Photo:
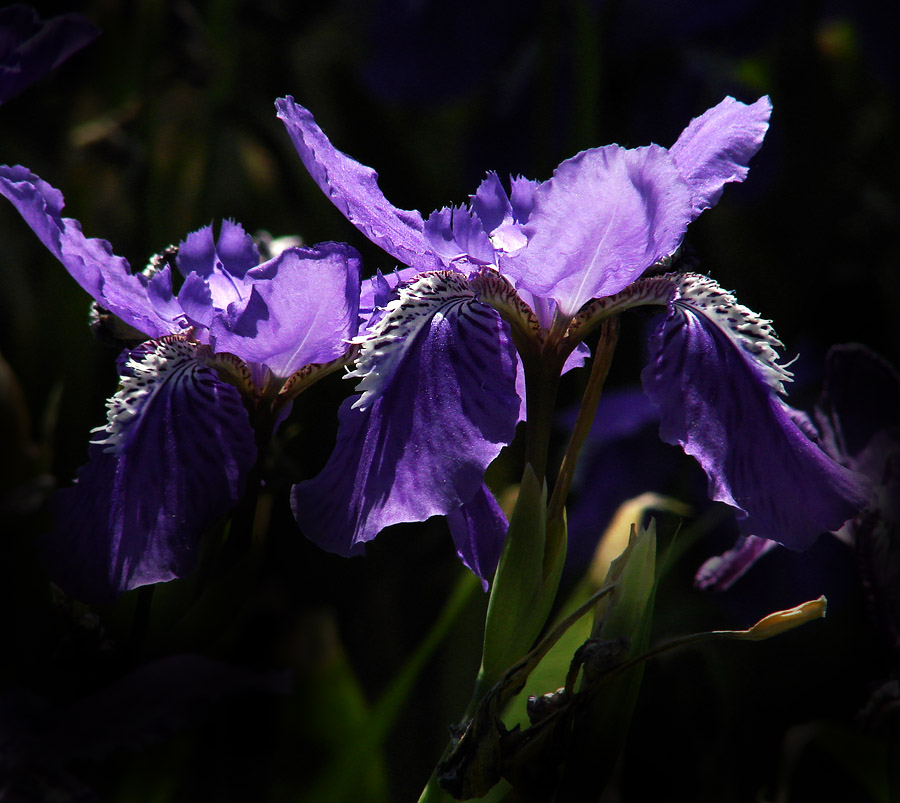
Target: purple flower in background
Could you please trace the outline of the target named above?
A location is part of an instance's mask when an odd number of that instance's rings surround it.
[[[615,145],[586,150],[561,163],[547,182],[512,177],[509,192],[495,174],[489,174],[465,207],[443,208],[424,220],[419,212],[395,209],[378,189],[377,174],[334,148],[307,110],[285,97],[276,105],[302,160],[317,184],[360,231],[407,267],[389,279],[376,278],[365,306],[373,310],[355,372],[361,394],[343,404],[337,446],[322,474],[293,488],[294,511],[307,536],[325,548],[343,555],[355,554],[386,525],[462,510],[475,498],[484,509],[483,471],[512,436],[521,408],[514,347],[552,356],[561,368],[573,365],[583,338],[604,320],[636,305],[661,305],[667,312],[651,340],[651,360],[642,377],[645,391],[661,412],[660,436],[696,458],[708,475],[710,496],[733,506],[746,529],[800,549],[825,529],[838,527],[865,503],[858,477],[829,458],[798,427],[780,396],[790,373],[778,363],[778,341],[770,325],[705,276],[668,271],[691,221],[718,201],[726,182],[742,181],[767,129],[771,107],[767,97],[749,106],[728,98],[690,123],[670,150],[654,145],[631,150]],[[481,527],[476,514],[456,543],[464,560],[476,553],[483,572],[492,569],[500,548],[495,526]]]
[[[811,416],[794,410],[795,418],[834,460],[869,479],[874,490],[865,509],[835,533],[842,540],[855,546],[868,595],[878,618],[896,646],[900,649],[900,597],[897,592],[900,575],[900,376],[894,367],[869,349],[856,343],[832,347],[826,357],[823,390]],[[748,571],[757,560],[777,545],[774,540],[750,535],[741,538],[732,550],[708,560],[697,574],[697,586],[724,591]]]
[[[77,13],[69,13],[41,21],[36,10],[22,3],[0,8],[0,104],[4,103],[49,71],[54,69],[97,37],[100,33],[87,18]]]
[[[136,345],[119,356],[121,387],[108,403],[108,423],[95,431],[87,464],[79,472],[76,485],[56,495],[56,529],[42,542],[45,561],[53,579],[72,595],[85,600],[107,599],[131,588],[181,577],[194,567],[200,535],[239,500],[257,453],[258,424],[270,430],[291,399],[316,376],[341,365],[358,324],[360,259],[351,247],[335,243],[286,248],[261,264],[257,246],[238,224],[225,220],[216,241],[210,225],[188,235],[178,247],[167,249],[138,274],[102,240],[85,238],[77,221],[62,217],[63,195],[23,167],[1,167],[0,192],[13,203],[44,244],[95,301],[94,325]],[[178,293],[173,292],[172,269],[184,278]]]

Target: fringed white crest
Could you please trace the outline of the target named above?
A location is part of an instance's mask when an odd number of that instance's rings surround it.
[[[436,271],[422,274],[409,284],[398,288],[398,296],[387,304],[383,315],[366,335],[355,338],[352,342],[360,346],[360,352],[353,371],[346,374],[345,378],[360,379],[355,389],[363,395],[352,406],[363,410],[369,407],[380,395],[407,351],[436,315],[446,315],[461,305],[470,304],[475,300],[475,294],[462,274],[450,271]]]
[[[107,401],[107,424],[91,431],[97,434],[92,442],[105,447],[104,452],[117,453],[125,444],[129,430],[158,389],[166,382],[190,380],[190,374],[199,363],[198,357],[210,350],[206,347],[179,335],[170,335],[147,343],[135,350],[125,363],[125,375],[121,377],[120,389]]]
[[[793,374],[783,365],[778,362],[783,344],[777,337],[771,322],[739,303],[733,294],[725,290],[712,279],[704,275],[688,273],[674,277],[678,294],[673,303],[677,306],[683,306],[702,314],[728,336],[730,340],[753,360],[768,385],[779,394],[785,395],[784,383],[792,381]]]

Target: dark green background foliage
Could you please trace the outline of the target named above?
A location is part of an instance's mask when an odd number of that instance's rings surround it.
[[[747,102],[769,93],[775,106],[770,132],[745,185],[728,187],[719,206],[693,225],[688,237],[703,269],[774,323],[790,358],[799,352],[795,404],[806,407],[816,398],[823,354],[832,342],[862,341],[896,362],[900,352],[898,63],[887,3],[589,1],[457,2],[230,0],[125,3],[100,0],[80,7],[104,32],[95,43],[0,109],[0,162],[24,164],[59,189],[88,236],[105,238],[134,266],[208,222],[232,216],[250,230],[350,242],[364,254],[367,275],[395,266],[345,221],[307,176],[274,112],[274,98],[289,94],[311,109],[336,146],[379,171],[381,187],[396,206],[424,211],[464,201],[488,169],[542,179],[577,150],[606,143],[670,145],[689,120],[729,93]],[[357,728],[435,620],[460,572],[442,521],[399,527],[380,536],[365,559],[345,560],[321,553],[304,540],[289,514],[288,484],[317,473],[334,442],[336,406],[352,388],[334,375],[299,399],[268,463],[272,517],[261,567],[233,579],[202,611],[193,610],[194,579],[158,588],[144,624],[136,593],[99,611],[98,630],[83,608],[52,595],[35,556],[34,539],[48,525],[47,490],[69,482],[86,458],[88,431],[105,419],[104,400],[115,390],[114,351],[95,342],[86,327],[88,299],[8,206],[0,210],[0,351],[10,367],[2,379],[2,587],[11,596],[1,635],[4,691],[27,690],[60,710],[155,658],[191,650],[252,669],[289,668],[294,683],[291,695],[232,694],[206,712],[70,762],[66,769],[30,770],[28,790],[84,784],[111,801],[327,800],[415,800],[468,698],[477,665],[485,599],[476,593],[424,670],[368,765]],[[851,552],[827,536],[807,555],[772,555],[726,594],[694,591],[691,575],[706,557],[729,546],[733,523],[687,549],[660,585],[653,639],[710,628],[745,627],[769,611],[827,593],[829,618],[771,642],[693,649],[649,664],[617,784],[625,801],[889,801],[881,760],[894,748],[883,733],[899,723],[858,716],[898,664],[868,613]],[[643,363],[643,321],[627,321],[610,384],[635,383]],[[488,477],[498,492],[520,472],[515,444]],[[365,767],[341,789],[326,772],[342,759]],[[572,401],[585,378],[564,381],[564,402]],[[47,4],[39,10],[46,17],[73,7]],[[675,522],[662,520],[662,541],[672,538]]]

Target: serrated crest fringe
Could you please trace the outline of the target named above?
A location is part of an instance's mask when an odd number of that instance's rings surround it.
[[[345,378],[360,379],[355,389],[362,394],[352,407],[364,410],[370,406],[381,393],[385,384],[393,374],[401,359],[416,337],[435,315],[456,306],[473,302],[475,295],[464,275],[453,271],[435,271],[421,274],[412,283],[398,287],[398,296],[387,304],[384,314],[367,334],[350,341],[361,348],[353,371],[347,373]]]
[[[712,279],[704,275],[687,273],[679,275],[676,280],[678,294],[674,302],[675,306],[684,306],[702,314],[728,336],[731,341],[754,361],[768,385],[781,396],[785,394],[784,383],[792,381],[793,375],[785,366],[779,363],[783,343],[777,337],[771,321],[763,318],[738,302],[732,293],[725,290]]]

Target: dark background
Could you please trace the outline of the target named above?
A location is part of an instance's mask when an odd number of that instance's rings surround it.
[[[748,103],[768,93],[774,105],[771,129],[744,185],[728,187],[720,204],[693,224],[688,238],[704,270],[775,324],[789,358],[798,354],[795,404],[806,407],[817,397],[823,354],[832,343],[861,341],[896,362],[900,354],[898,93],[900,74],[890,2],[729,2],[413,1],[294,3],[283,1],[144,2],[94,2],[79,7],[103,32],[97,41],[0,109],[0,162],[25,165],[60,190],[88,236],[106,238],[134,266],[212,220],[233,217],[250,230],[350,242],[363,253],[368,273],[395,266],[346,222],[307,176],[274,112],[274,99],[289,94],[311,110],[336,146],[379,171],[381,188],[396,206],[423,211],[466,200],[488,169],[546,180],[559,162],[584,148],[609,143],[671,145],[688,121],[729,94]],[[28,732],[39,710],[61,711],[153,659],[190,650],[254,670],[290,669],[295,683],[291,695],[234,693],[190,716],[166,714],[149,730],[109,737],[89,755],[18,771],[32,800],[48,790],[118,801],[331,799],[310,791],[330,762],[359,746],[349,737],[420,642],[451,592],[459,570],[442,522],[399,527],[380,536],[365,559],[342,560],[315,550],[296,529],[287,505],[288,483],[316,474],[334,441],[336,406],[351,388],[333,376],[300,399],[278,445],[268,558],[250,591],[238,585],[199,625],[166,639],[189,606],[178,582],[156,592],[147,631],[136,632],[137,594],[94,612],[51,593],[34,555],[34,537],[47,526],[46,495],[54,483],[67,484],[86,458],[88,431],[105,420],[104,401],[116,388],[114,351],[94,342],[86,326],[88,299],[9,206],[0,212],[0,350],[11,371],[4,381],[4,585],[15,613],[3,640],[6,707],[30,694],[43,702],[7,719],[6,733]],[[860,713],[896,666],[885,640],[869,618],[851,552],[826,535],[809,554],[770,556],[726,594],[699,593],[690,582],[703,559],[729,546],[734,530],[725,530],[693,545],[661,583],[654,633],[661,637],[710,628],[745,627],[765,613],[827,592],[831,606],[827,620],[769,643],[694,649],[649,665],[618,784],[623,800],[891,800],[882,776],[858,756],[884,758],[893,744]],[[477,664],[484,598],[471,602],[408,696],[364,780],[333,799],[409,800],[422,787],[468,697]],[[638,320],[624,333],[610,384],[634,384],[643,365],[643,327]],[[515,444],[490,475],[497,491],[519,476]],[[565,380],[563,405],[574,399],[582,379]],[[75,4],[44,4],[42,17],[75,9]]]

